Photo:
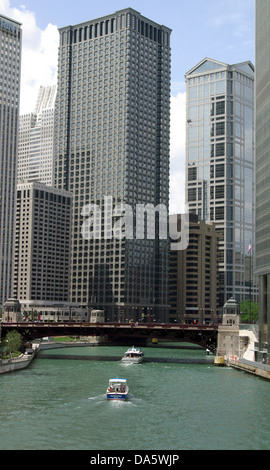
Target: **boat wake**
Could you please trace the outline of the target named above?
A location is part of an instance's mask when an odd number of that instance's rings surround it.
[[[113,407],[120,406],[137,406],[142,400],[139,398],[134,397],[131,393],[126,400],[112,400],[108,401],[106,397],[106,394],[101,394],[93,397],[88,397],[88,401],[94,405],[94,406],[98,406],[105,403],[109,403],[110,406],[115,406]]]
[[[97,405],[103,403],[104,399],[106,399],[106,394],[101,394],[93,397],[89,397],[88,399],[90,403],[91,402]]]

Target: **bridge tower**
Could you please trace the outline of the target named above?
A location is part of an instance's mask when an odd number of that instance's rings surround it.
[[[217,358],[224,358],[224,360],[230,356],[235,355],[239,357],[241,356],[241,344],[239,335],[240,315],[239,305],[234,298],[229,298],[225,303],[223,307],[223,314],[222,323],[218,329],[218,339],[217,354]],[[217,363],[225,362],[220,359],[217,359]]]
[[[2,322],[21,322],[22,320],[21,307],[19,300],[14,297],[11,297],[4,303],[2,317]]]

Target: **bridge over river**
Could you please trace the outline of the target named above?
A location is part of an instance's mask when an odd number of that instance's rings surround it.
[[[150,339],[155,338],[162,340],[187,342],[199,345],[203,348],[207,348],[214,352],[216,349],[217,344],[218,324],[209,325],[201,324],[192,325],[188,324],[166,323],[138,323],[134,324],[114,322],[95,323],[75,322],[23,322],[17,323],[0,323],[2,331],[2,336],[4,336],[10,331],[17,330],[22,336],[25,341],[33,340],[44,337],[67,336],[102,336],[107,338],[109,343],[114,344],[130,344],[144,345]]]

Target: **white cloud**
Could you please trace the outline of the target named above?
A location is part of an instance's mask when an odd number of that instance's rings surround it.
[[[2,14],[22,23],[22,55],[21,78],[21,91],[20,114],[27,113],[33,111],[40,85],[47,85],[56,84],[57,62],[57,55],[59,35],[57,26],[49,24],[44,31],[38,27],[36,21],[35,14],[22,5],[18,8],[11,8],[9,0],[0,0],[0,10]]]
[[[170,195],[169,214],[178,214],[186,212],[185,203],[185,175],[184,171],[176,171],[170,174]]]
[[[185,156],[186,124],[186,93],[178,93],[176,97],[171,96],[171,157],[173,161],[178,160],[178,164],[182,165],[183,161],[182,160]]]
[[[178,93],[176,97],[171,96],[171,140],[170,183],[170,204],[169,213],[184,213],[185,193],[185,153],[186,131],[186,93]]]
[[[56,84],[57,78],[57,59],[59,35],[57,26],[50,24],[43,30],[38,27],[34,12],[30,11],[23,5],[18,8],[10,7],[10,0],[0,0],[0,10],[2,14],[18,21],[22,23],[22,62],[21,85],[21,97],[20,114],[31,112],[34,110],[39,88],[42,85]],[[180,91],[184,89],[184,82],[174,82],[172,85],[172,90],[176,96],[171,96],[171,153],[170,196],[170,213],[182,213],[184,210],[185,158],[186,93]]]

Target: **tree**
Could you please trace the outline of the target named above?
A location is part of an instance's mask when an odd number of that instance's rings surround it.
[[[242,300],[240,303],[241,320],[244,322],[249,322],[249,321],[253,322],[257,322],[258,321],[259,309],[258,303],[252,301],[250,305],[250,300]]]
[[[19,351],[22,345],[22,339],[20,333],[16,332],[18,331],[13,331],[8,333],[7,334],[3,341],[6,353],[11,355]]]

